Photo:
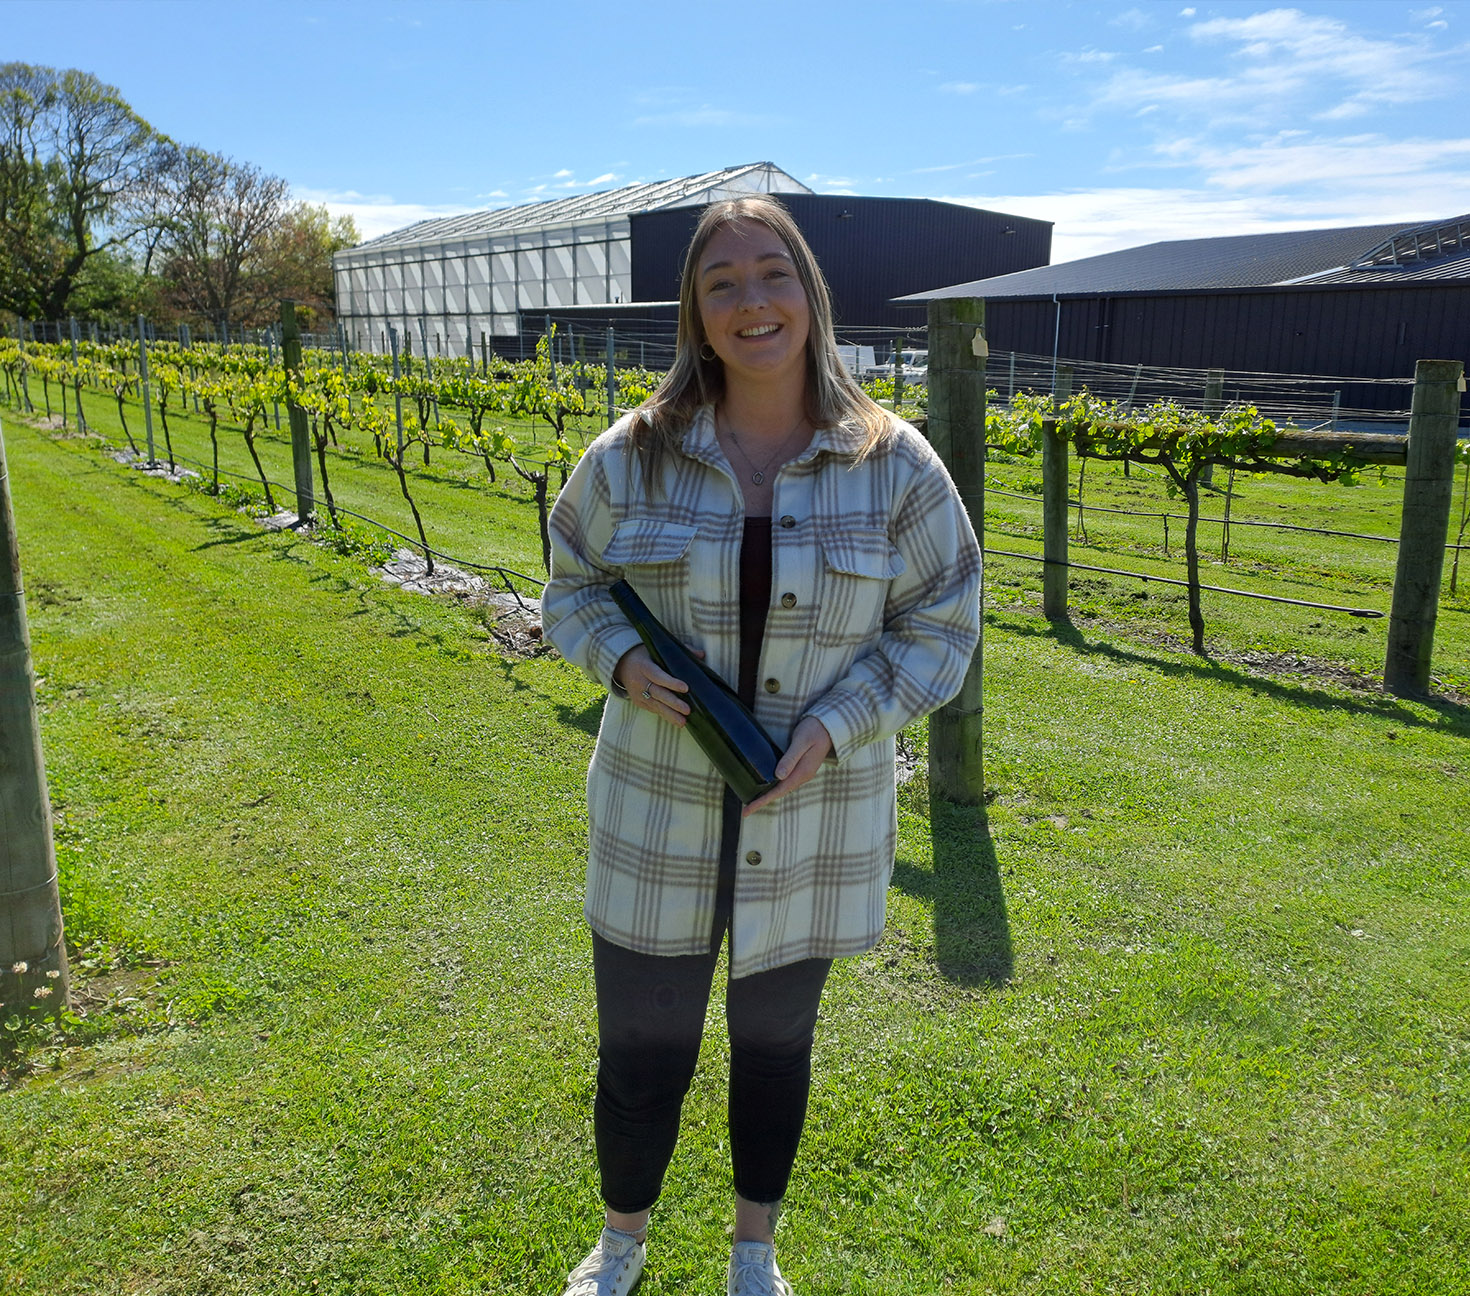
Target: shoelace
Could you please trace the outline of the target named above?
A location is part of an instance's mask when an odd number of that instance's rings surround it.
[[[633,1246],[619,1245],[614,1248],[603,1248],[596,1265],[590,1265],[591,1257],[577,1268],[580,1272],[573,1273],[573,1284],[568,1288],[571,1293],[597,1293],[607,1289],[602,1285],[611,1281],[611,1291],[622,1291],[624,1270],[634,1250]],[[636,1244],[636,1240],[629,1237],[628,1241]]]
[[[744,1296],[782,1296],[783,1292],[791,1290],[783,1282],[780,1286],[773,1271],[761,1258],[744,1259],[736,1255],[731,1276],[735,1287]]]

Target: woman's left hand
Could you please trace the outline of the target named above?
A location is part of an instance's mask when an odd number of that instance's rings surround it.
[[[776,786],[745,807],[741,817],[747,817],[766,805],[792,792],[813,777],[832,750],[832,740],[826,728],[818,718],[807,716],[797,723],[790,745],[779,761],[775,771],[779,781]]]

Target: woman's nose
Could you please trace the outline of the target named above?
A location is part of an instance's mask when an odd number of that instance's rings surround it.
[[[742,283],[737,305],[742,309],[753,309],[763,305],[765,301],[764,286],[759,278],[747,279]]]

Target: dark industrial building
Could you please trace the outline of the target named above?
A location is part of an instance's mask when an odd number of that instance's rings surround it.
[[[620,332],[638,323],[672,321],[684,249],[704,206],[713,201],[753,193],[776,193],[802,228],[830,282],[841,326],[892,328],[913,318],[893,305],[893,298],[939,282],[1001,275],[1048,262],[1052,224],[934,200],[819,195],[768,162],[523,206],[425,221],[337,254],[334,259],[338,312],[353,346],[380,351],[390,323],[443,352],[462,355],[484,335],[503,353],[543,330],[547,319],[573,322],[580,333],[614,322]]]
[[[1396,224],[1163,242],[1001,276],[993,276],[907,296],[896,303],[916,322],[919,308],[939,297],[980,297],[986,300],[986,329],[991,348],[1109,364],[1376,378],[1412,378],[1417,359],[1470,359],[1470,215],[1413,225]],[[1344,384],[1344,403],[1367,411],[1404,404],[1402,388]]]

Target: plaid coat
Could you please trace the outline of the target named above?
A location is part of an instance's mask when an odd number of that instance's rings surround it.
[[[833,739],[834,755],[807,784],[741,823],[732,926],[731,975],[741,977],[806,958],[854,955],[872,947],[881,935],[896,840],[895,733],[956,694],[979,636],[980,552],[965,511],[941,462],[916,430],[897,419],[887,445],[856,463],[860,435],[844,427],[818,429],[807,449],[780,469],[774,485],[772,594],[760,660],[755,714],[782,747],[804,715],[819,717]],[[670,632],[728,681],[736,679],[739,653],[739,554],[744,518],[742,494],[716,438],[712,408],[704,407],[649,493],[624,418],[589,446],[551,511],[552,575],[541,604],[546,634],[562,653],[611,690],[587,777],[590,833],[585,914],[595,930],[613,943],[654,955],[687,955],[707,951],[715,907],[723,782],[690,735],[628,701],[612,683],[613,668],[641,640],[605,592],[624,575]]]

